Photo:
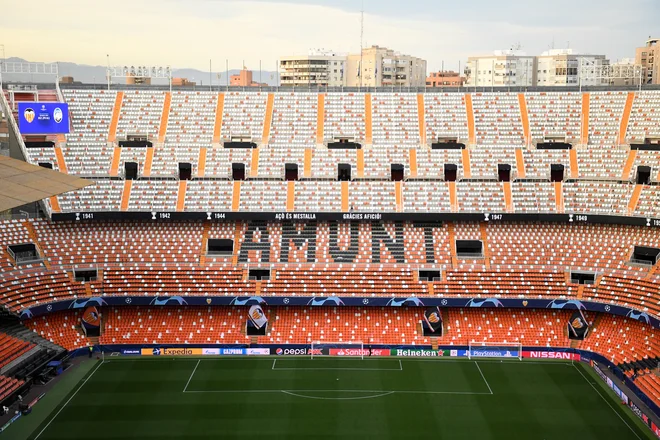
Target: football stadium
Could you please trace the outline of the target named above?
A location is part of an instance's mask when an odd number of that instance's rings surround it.
[[[257,86],[154,84],[140,80],[162,72],[124,69],[126,80],[103,84],[6,82],[2,84],[0,138],[9,148],[0,163],[0,440],[273,438],[612,439],[628,440],[660,438],[660,155],[660,85],[584,85],[563,87]]]

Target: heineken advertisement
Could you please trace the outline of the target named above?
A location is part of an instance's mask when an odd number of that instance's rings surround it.
[[[391,349],[390,354],[391,356],[408,357],[444,357],[442,356],[450,357],[454,357],[458,356],[458,350],[439,350],[417,349]]]

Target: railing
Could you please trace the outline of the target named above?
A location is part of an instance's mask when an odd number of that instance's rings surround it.
[[[171,86],[171,90],[191,91],[234,91],[289,92],[293,91],[326,93],[331,92],[400,93],[404,92],[411,93],[479,93],[495,91],[502,92],[551,92],[608,91],[640,91],[640,85],[614,86],[604,85],[594,86],[576,85],[566,86],[517,86],[505,85],[496,87],[486,86],[439,87],[431,88],[424,85],[406,87],[401,85],[382,87],[329,87],[309,85],[283,86],[271,86],[257,87],[222,85]],[[109,89],[116,90],[170,90],[170,85],[134,85],[112,84]],[[108,90],[108,84],[79,84],[73,85],[61,84],[61,89],[89,89]],[[660,90],[660,85],[644,84],[641,90]],[[55,84],[44,84],[36,85],[39,89],[52,89],[56,88]]]
[[[230,260],[239,255],[232,254],[221,257],[228,261],[216,262],[207,260],[202,266],[199,262],[155,262],[147,263],[135,260],[128,260],[117,262],[88,262],[76,264],[55,264],[51,262],[49,270],[42,266],[0,272],[0,279],[23,278],[37,273],[50,272],[71,272],[75,270],[145,270],[219,270],[231,267],[239,270],[260,269],[280,270],[285,269],[329,269],[340,270],[360,269],[365,271],[374,270],[400,270],[405,269],[413,271],[422,270],[454,271],[464,273],[477,272],[481,271],[495,273],[517,272],[522,273],[558,273],[565,274],[574,271],[588,271],[596,277],[604,275],[641,279],[647,274],[647,270],[632,267],[628,269],[617,269],[598,267],[575,266],[571,267],[555,265],[523,264],[492,264],[488,270],[485,263],[477,259],[473,262],[459,262],[456,266],[432,263],[384,263],[376,262],[366,263],[298,262],[294,263],[280,262],[239,262],[234,266]]]

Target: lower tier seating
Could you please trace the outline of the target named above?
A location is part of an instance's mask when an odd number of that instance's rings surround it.
[[[2,401],[13,393],[17,390],[23,385],[24,381],[17,379],[4,376],[0,375],[0,401]]]
[[[0,368],[5,366],[27,352],[35,346],[35,345],[28,342],[8,335],[0,332]]]

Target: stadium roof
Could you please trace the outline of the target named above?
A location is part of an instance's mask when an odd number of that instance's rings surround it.
[[[92,185],[93,181],[75,177],[4,156],[0,156],[0,212],[57,195]]]

